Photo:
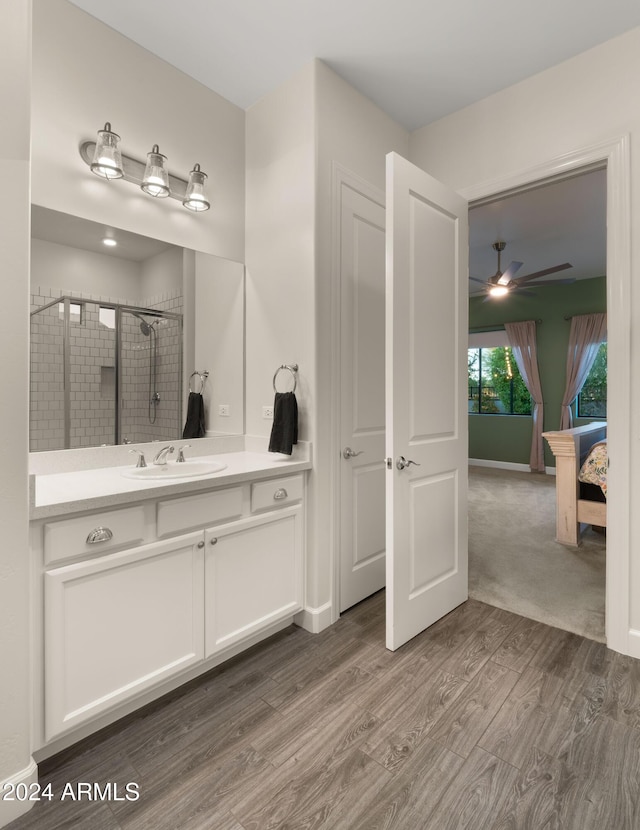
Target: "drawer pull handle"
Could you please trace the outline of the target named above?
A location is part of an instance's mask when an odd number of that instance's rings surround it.
[[[275,491],[274,496],[273,495],[274,500],[282,500],[287,498],[288,496],[287,490],[284,488],[279,488],[279,489]]]
[[[110,541],[113,537],[113,533],[109,528],[103,527],[97,527],[89,533],[86,540],[86,544],[90,545]]]
[[[216,545],[218,541],[218,537],[214,537],[210,539],[210,545],[214,546],[215,545]]]

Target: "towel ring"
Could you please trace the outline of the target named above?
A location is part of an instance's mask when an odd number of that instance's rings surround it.
[[[286,370],[290,372],[293,378],[293,388],[291,391],[295,392],[297,384],[297,380],[298,364],[282,364],[276,371],[273,377],[273,387],[275,392],[277,392],[276,381],[278,375],[281,371]]]
[[[190,375],[189,382],[189,392],[192,393],[196,391],[192,389],[192,379],[195,377],[199,377],[201,386],[200,387],[199,394],[202,394],[204,388],[205,382],[209,375],[208,371],[201,372],[195,371]]]

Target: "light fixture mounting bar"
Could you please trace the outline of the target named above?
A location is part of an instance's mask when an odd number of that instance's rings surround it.
[[[123,170],[123,179],[139,186],[141,185],[144,177],[146,163],[121,153]],[[181,202],[184,200],[187,188],[187,181],[169,173],[169,185],[170,189],[169,196]],[[80,154],[84,162],[90,167],[95,153],[96,142],[92,140],[86,140],[80,146]]]

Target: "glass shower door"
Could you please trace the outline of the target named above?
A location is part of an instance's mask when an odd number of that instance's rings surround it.
[[[182,316],[157,310],[129,307],[123,307],[119,309],[118,340],[119,367],[118,388],[120,421],[118,443],[133,443],[178,439],[181,433],[182,347]]]

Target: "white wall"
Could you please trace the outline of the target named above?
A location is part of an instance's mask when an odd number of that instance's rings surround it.
[[[195,339],[193,368],[189,370],[186,380],[189,386],[189,377],[193,371],[209,372],[203,391],[207,437],[244,433],[244,265],[197,252],[195,259],[194,313],[195,317]],[[191,381],[194,391],[200,391],[200,380],[196,377]],[[228,416],[220,415],[219,408],[222,404],[228,408]]]
[[[108,297],[125,299],[131,302],[137,302],[143,294],[141,290],[141,268],[139,263],[79,249],[43,240],[31,239],[31,285],[59,290],[78,296],[83,293]]]
[[[300,415],[300,440],[313,440],[314,433],[315,341],[314,310],[315,272],[314,268],[315,164],[314,66],[310,63],[291,79],[250,108],[246,114],[246,320],[247,400],[246,421],[248,434],[265,437],[266,450],[272,422],[262,419],[262,405],[274,403],[273,374],[281,364],[298,363],[300,368],[297,393]]]
[[[628,134],[632,161],[630,181],[631,203],[631,283],[637,282],[640,257],[640,227],[637,216],[640,205],[640,168],[636,162],[640,155],[640,107],[637,94],[637,80],[640,76],[640,32],[638,28],[412,133],[410,147],[410,159],[438,178],[459,190],[471,189],[508,175],[514,175],[603,142],[612,142]],[[630,530],[630,574],[623,575],[621,591],[629,590],[631,631],[627,646],[623,643],[615,646],[640,656],[640,528],[625,515],[624,528],[617,526],[622,537]],[[615,413],[615,418],[627,417],[631,423],[631,441],[626,434],[620,437],[621,445],[616,447],[610,442],[611,452],[630,459],[631,470],[637,469],[640,459],[639,434],[636,413],[640,404],[640,388],[632,383],[630,413]],[[632,331],[630,378],[637,378],[640,367],[640,344]],[[628,483],[632,517],[640,506],[640,490],[636,479],[632,474]],[[640,296],[632,289],[630,314],[631,322],[640,319]],[[609,300],[624,296],[609,280]],[[625,338],[624,332],[616,331],[616,338]]]
[[[28,409],[29,236],[30,232],[29,176],[31,57],[31,6],[29,0],[5,0],[2,7],[2,25],[0,29],[0,77],[12,80],[0,86],[0,103],[4,127],[0,132],[0,177],[3,183],[3,197],[0,203],[0,270],[3,275],[3,302],[8,310],[0,328],[0,383],[3,393],[0,397],[0,429],[5,437],[0,470],[0,525],[2,532],[0,551],[0,647],[2,680],[0,684],[0,784],[9,779],[28,782],[35,779],[36,769],[30,757],[30,712],[29,629],[30,625],[28,579],[29,572],[28,523],[28,419],[24,416]],[[0,800],[0,827],[24,811],[24,803]]]
[[[141,261],[141,297],[144,298],[145,303],[161,294],[173,294],[177,292],[182,293],[183,285],[183,250],[177,246]]]
[[[214,93],[64,0],[35,0],[33,30],[33,89],[32,200],[36,204],[228,258],[242,261],[244,253],[244,111]],[[174,199],[152,199],[133,184],[122,181],[107,182],[92,174],[78,154],[81,141],[94,139],[107,120],[121,137],[123,152],[143,161],[154,143],[168,158],[169,171],[185,179],[196,161],[207,174],[211,210],[194,215]]]

